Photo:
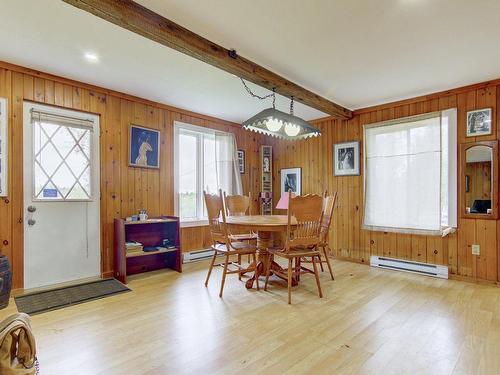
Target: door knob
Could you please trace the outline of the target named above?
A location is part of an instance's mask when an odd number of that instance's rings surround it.
[[[28,212],[32,213],[36,211],[36,207],[35,206],[31,206],[31,205],[27,207]]]
[[[32,219],[28,219],[28,221],[27,221],[29,226],[33,226],[36,222],[36,220]]]

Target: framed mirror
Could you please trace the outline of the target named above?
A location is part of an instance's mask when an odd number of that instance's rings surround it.
[[[464,144],[461,145],[461,201],[460,208],[462,217],[471,218],[498,219],[498,141],[484,141]]]

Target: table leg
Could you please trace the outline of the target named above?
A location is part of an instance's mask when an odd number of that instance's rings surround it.
[[[255,272],[253,276],[246,281],[245,285],[247,289],[251,289],[253,286],[253,284],[257,277],[264,276],[267,269],[270,258],[266,249],[274,245],[274,241],[272,232],[262,231],[258,231],[257,245],[258,251],[258,260],[255,266]],[[270,266],[271,268],[271,274],[273,274],[273,270],[284,272],[283,268],[276,262],[272,261]],[[295,287],[298,283],[297,281],[294,277],[291,284]],[[249,266],[249,270],[252,268],[253,264]],[[276,276],[280,277],[279,275]]]

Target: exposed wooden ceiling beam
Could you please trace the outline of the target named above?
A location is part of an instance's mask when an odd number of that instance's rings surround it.
[[[348,119],[352,117],[351,111],[316,94],[238,55],[231,56],[230,51],[200,36],[131,0],[62,0],[65,2],[142,36],[183,53],[270,90],[275,88],[277,93],[297,101],[340,119]]]

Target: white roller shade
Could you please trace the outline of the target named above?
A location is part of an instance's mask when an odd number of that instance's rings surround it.
[[[365,126],[365,210],[364,225],[366,229],[412,233],[443,234],[443,228],[448,226],[450,214],[450,187],[449,134],[448,127],[451,121],[447,121],[443,130],[441,111],[421,116]],[[454,175],[456,180],[456,161]],[[456,183],[452,186],[456,189]]]

